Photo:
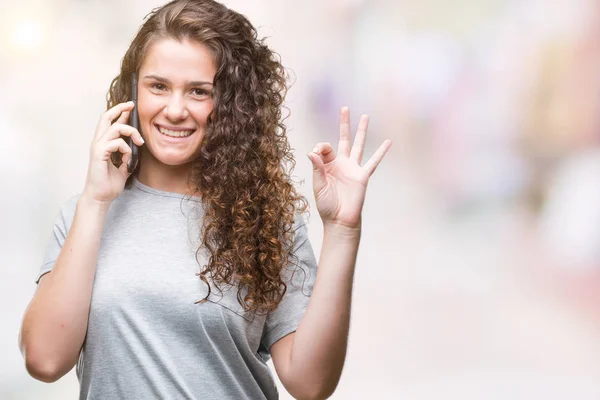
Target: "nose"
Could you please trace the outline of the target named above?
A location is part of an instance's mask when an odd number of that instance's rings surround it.
[[[187,118],[189,114],[185,101],[183,100],[181,96],[175,94],[170,97],[168,101],[163,110],[165,117],[171,121],[175,122],[183,120]]]

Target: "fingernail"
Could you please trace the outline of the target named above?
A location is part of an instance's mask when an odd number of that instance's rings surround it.
[[[319,150],[316,146],[313,150],[314,153],[318,154],[319,152]]]

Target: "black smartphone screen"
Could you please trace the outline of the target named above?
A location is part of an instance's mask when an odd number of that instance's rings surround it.
[[[129,124],[140,132],[139,123],[139,117],[137,109],[137,94],[138,92],[137,75],[134,73],[131,80],[131,99],[134,103],[134,107],[130,115],[129,120]],[[128,145],[132,151],[131,157],[128,164],[128,172],[132,173],[137,165],[139,156],[139,150],[138,146],[134,143],[131,137],[127,137],[126,141]]]

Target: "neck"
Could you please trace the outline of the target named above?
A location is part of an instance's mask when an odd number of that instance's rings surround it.
[[[140,159],[139,172],[137,179],[145,185],[159,190],[190,195],[198,195],[190,181],[191,163],[173,166],[162,163],[155,158],[150,152],[145,151]]]

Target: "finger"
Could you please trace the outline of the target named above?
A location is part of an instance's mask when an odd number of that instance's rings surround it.
[[[315,147],[312,152],[320,156],[324,164],[327,164],[335,159],[335,153],[333,148],[331,144],[327,142],[320,142],[315,145]]]
[[[308,153],[307,155],[312,164],[313,168],[313,187],[315,195],[318,195],[323,189],[326,186],[327,182],[325,168],[322,159],[317,154],[313,153]]]
[[[121,173],[125,176],[129,176],[130,174],[129,170],[128,169],[128,165],[129,159],[132,157],[128,154],[124,154],[122,159],[122,163],[118,168]]]
[[[128,156],[128,160],[130,158],[131,148],[127,144],[124,139],[120,138],[109,141],[108,143],[103,149],[102,160],[106,161],[110,158],[112,153],[118,151]]]
[[[122,113],[115,122],[116,123],[127,124],[131,111],[127,110]]]
[[[351,159],[356,161],[359,166],[361,164],[363,155],[366,138],[366,134],[368,127],[369,119],[369,115],[363,114],[360,118],[350,157]]]
[[[109,127],[109,128],[105,133],[100,139],[100,141],[109,141],[117,138],[121,136],[133,137],[134,143],[140,146],[144,144],[144,140],[138,130],[129,125],[116,122]]]
[[[127,101],[129,102],[120,103],[114,106],[102,114],[96,130],[95,139],[98,140],[102,135],[109,127],[113,122],[116,119],[125,111],[130,111],[133,109],[134,105],[133,101]]]
[[[349,111],[348,107],[342,107],[340,113],[340,136],[338,148],[338,155],[348,157],[350,153],[350,146],[351,136]]]
[[[124,111],[118,118],[113,125],[116,124],[127,124],[130,113],[130,111]],[[107,139],[105,136],[106,132],[102,135],[99,140]],[[110,138],[108,139],[109,141],[110,139]],[[125,135],[128,136],[130,135]]]
[[[388,138],[377,150],[374,154],[365,165],[363,168],[367,171],[369,176],[371,176],[381,161],[392,144],[392,141]]]
[[[121,159],[122,163],[127,164],[131,158],[132,156],[132,154],[130,153],[123,153]]]

